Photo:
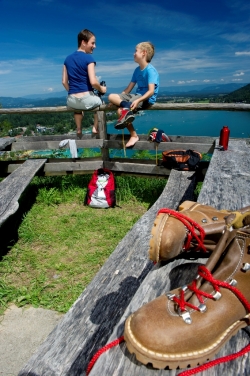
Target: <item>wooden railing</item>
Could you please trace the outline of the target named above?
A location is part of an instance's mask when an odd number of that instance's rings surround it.
[[[161,167],[158,159],[162,151],[176,149],[193,149],[203,153],[208,153],[212,154],[215,146],[215,137],[173,136],[171,136],[173,142],[163,142],[158,144],[147,141],[148,135],[139,135],[140,139],[133,148],[133,150],[145,150],[154,151],[155,159],[151,160],[127,158],[125,144],[130,135],[118,134],[107,134],[106,112],[115,111],[117,106],[103,105],[96,110],[98,115],[99,131],[98,135],[85,134],[81,140],[76,140],[77,148],[91,149],[95,148],[99,148],[101,152],[101,157],[69,159],[61,159],[48,158],[47,162],[44,167],[44,171],[45,175],[53,175],[73,173],[82,174],[89,173],[98,168],[103,167],[110,169],[117,173],[124,173],[154,175],[169,175],[170,171]],[[150,110],[201,110],[250,111],[250,104],[220,103],[157,103],[150,107]],[[66,138],[75,138],[75,136],[63,135],[58,136],[41,136],[25,137],[13,139],[11,146],[11,151],[32,150],[58,149],[60,141]],[[73,110],[64,106],[58,107],[20,108],[0,108],[0,114],[27,114],[61,112],[73,112]],[[123,149],[123,158],[110,158],[110,149]],[[5,170],[8,174],[17,168],[16,160],[11,160]]]

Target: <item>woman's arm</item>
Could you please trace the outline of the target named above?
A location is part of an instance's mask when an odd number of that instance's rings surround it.
[[[65,65],[63,67],[62,79],[62,83],[66,90],[69,91],[68,76],[67,69]]]
[[[95,70],[95,65],[94,63],[90,63],[88,66],[88,74],[91,85],[91,86],[99,91],[104,94],[105,93],[106,93],[107,88],[103,86],[101,86],[96,77]]]

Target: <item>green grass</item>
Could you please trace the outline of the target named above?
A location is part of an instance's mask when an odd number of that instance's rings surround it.
[[[110,209],[94,209],[83,205],[86,192],[86,188],[91,176],[72,175],[74,176],[34,178],[29,188],[35,194],[36,200],[34,204],[23,218],[18,230],[18,240],[9,250],[0,263],[0,312],[4,311],[9,303],[14,303],[19,306],[31,305],[35,307],[42,307],[62,312],[66,312],[86,287],[124,236],[160,195],[166,183],[166,179],[158,179],[126,177],[116,177],[116,183],[117,207]],[[26,200],[27,195],[22,198]]]

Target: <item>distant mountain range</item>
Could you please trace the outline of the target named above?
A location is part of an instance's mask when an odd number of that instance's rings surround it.
[[[12,97],[0,97],[0,103],[3,108],[46,107],[62,106],[66,105],[67,92],[64,90],[59,92],[54,92],[43,94],[34,94],[16,98]],[[208,85],[204,86],[203,85],[181,86],[160,87],[158,96],[198,96],[202,97],[208,95],[213,95],[215,96],[232,93],[232,92],[241,88],[248,84],[244,83],[231,83],[229,84]],[[124,90],[124,86],[120,88],[108,88],[108,94],[113,92],[118,93]],[[103,96],[103,98],[106,102],[107,95]]]

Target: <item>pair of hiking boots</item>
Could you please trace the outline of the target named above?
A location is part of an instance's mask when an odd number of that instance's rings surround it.
[[[207,263],[198,267],[198,274],[195,280],[189,284],[159,297],[139,309],[126,320],[124,336],[128,350],[136,355],[137,360],[145,364],[151,363],[154,368],[163,369],[167,366],[171,369],[193,367],[204,363],[215,355],[231,337],[241,329],[250,324],[250,206],[237,211],[217,210],[213,207],[187,201],[179,207],[179,212],[163,208],[159,211],[153,226],[149,254],[150,259],[156,262],[173,258],[185,251],[199,250],[203,252],[210,252]]]

